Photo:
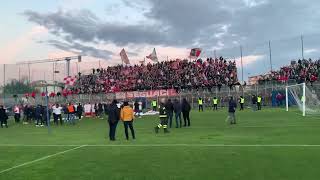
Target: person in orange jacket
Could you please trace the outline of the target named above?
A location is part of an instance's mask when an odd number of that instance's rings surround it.
[[[124,106],[121,110],[120,115],[121,120],[124,122],[124,126],[125,130],[126,139],[129,140],[128,130],[128,126],[130,128],[133,140],[134,138],[135,140],[135,132],[133,127],[134,113],[133,109],[129,106],[128,102],[124,102]]]
[[[67,105],[68,114],[68,118],[67,118],[69,122],[70,123],[74,125],[75,125],[75,108],[73,104],[71,103],[69,103],[68,107]]]

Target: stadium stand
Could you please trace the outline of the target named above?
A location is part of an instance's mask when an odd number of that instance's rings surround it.
[[[91,74],[87,75],[79,74],[75,85],[72,90],[81,94],[91,93],[112,92],[129,91],[146,90],[169,89],[173,88],[178,91],[181,89],[191,89],[206,88],[210,90],[214,87],[218,87],[219,89],[224,85],[229,86],[231,90],[233,86],[239,84],[237,76],[237,71],[236,62],[228,61],[222,57],[218,59],[208,58],[205,61],[200,59],[196,61],[180,60],[160,62],[154,64],[126,66],[121,66],[121,65],[110,67],[106,69],[93,69]]]
[[[315,82],[319,80],[320,72],[320,60],[313,61],[312,59],[307,59],[309,60],[304,60],[292,61],[290,65],[281,67],[279,71],[274,71],[266,75],[261,75],[259,80],[259,84],[263,84],[266,82],[275,81],[281,83],[285,83],[289,81],[293,81],[297,83],[304,83],[302,82],[310,83],[311,85]]]

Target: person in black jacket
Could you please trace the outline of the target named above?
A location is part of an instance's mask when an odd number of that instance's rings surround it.
[[[97,108],[99,109],[97,110],[99,115],[98,115],[101,120],[102,118],[103,111],[103,107],[102,103],[99,102],[97,106],[99,106]]]
[[[115,137],[116,129],[118,122],[120,119],[120,110],[117,105],[117,101],[115,99],[110,105],[108,109],[108,121],[110,129],[109,132],[109,137],[111,141],[115,141]]]
[[[236,124],[235,112],[237,107],[237,103],[236,102],[233,98],[234,97],[230,97],[229,104],[229,111],[228,109],[229,114],[228,118],[230,122],[230,124]]]
[[[82,118],[83,110],[82,104],[80,102],[77,107],[77,115],[79,120]]]
[[[7,122],[8,116],[5,109],[4,109],[3,105],[0,105],[0,121],[1,127],[2,129],[4,125],[6,128],[8,128]]]
[[[135,101],[134,106],[134,111],[136,116],[140,117],[141,113],[139,107],[139,105],[138,101]]]
[[[168,119],[169,128],[173,127],[172,126],[173,112],[174,109],[173,104],[171,101],[171,99],[168,99],[168,100],[165,106],[167,111]]]
[[[253,95],[251,101],[252,99],[252,107],[253,111],[256,111],[257,109],[257,105],[256,105],[257,103],[257,99],[256,95]]]
[[[43,123],[43,117],[42,119],[43,109],[41,105],[38,105],[35,109],[35,113],[36,125],[37,127],[41,126],[45,126],[41,123]]]
[[[181,112],[182,110],[180,101],[177,99],[174,100],[174,106],[173,104],[175,114],[176,128],[182,127]]]
[[[182,102],[182,108],[181,106],[184,122],[184,127],[189,126],[190,126],[190,115],[191,107],[190,105],[185,98],[184,98]]]
[[[107,103],[103,103],[103,107],[105,115],[108,115],[108,104]]]

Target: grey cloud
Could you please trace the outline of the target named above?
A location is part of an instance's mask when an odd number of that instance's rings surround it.
[[[87,56],[89,56],[102,59],[106,59],[107,60],[112,58],[113,53],[110,51],[98,49],[90,46],[86,46],[79,43],[72,43],[72,44],[56,40],[49,40],[47,43],[50,45],[62,50],[75,53],[75,54],[79,54]]]
[[[77,11],[72,13],[60,11],[43,14],[32,11],[23,12],[29,21],[42,25],[48,28],[51,33],[72,43],[73,47],[78,44],[73,43],[79,41],[87,43],[115,43],[117,46],[134,45],[140,46],[145,45],[156,45],[185,47],[191,47],[195,45],[201,45],[202,49],[213,51],[214,46],[222,49],[217,52],[223,55],[230,57],[239,57],[239,44],[243,45],[244,54],[249,55],[257,55],[262,54],[266,58],[268,57],[268,40],[272,40],[274,64],[278,66],[285,64],[293,58],[300,58],[299,41],[299,34],[304,34],[309,37],[307,42],[310,49],[320,49],[319,41],[320,37],[318,33],[320,16],[320,1],[311,0],[307,2],[303,1],[291,0],[282,1],[278,0],[227,0],[223,1],[217,0],[178,0],[174,1],[170,0],[139,0],[139,3],[126,0],[122,0],[123,4],[134,9],[141,10],[141,4],[145,5],[143,14],[148,21],[135,25],[126,25],[126,23],[108,23],[108,19],[105,21],[98,18],[92,12],[88,10]],[[315,52],[310,54],[315,57],[320,54]],[[57,47],[62,45],[57,44],[52,44]],[[268,59],[264,59],[265,63]]]

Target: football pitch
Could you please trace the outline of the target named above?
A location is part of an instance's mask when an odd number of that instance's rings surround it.
[[[75,125],[53,126],[49,135],[46,128],[37,128],[32,125],[15,124],[11,121],[8,129],[0,129],[0,180],[40,180],[75,179],[80,180],[123,179],[133,179],[137,180],[148,179],[178,179],[183,180],[190,179],[201,180],[206,179],[233,180],[270,180],[281,179],[296,180],[300,179],[317,180],[320,176],[320,117],[304,117],[298,112],[286,112],[282,109],[265,109],[259,112],[248,110],[236,113],[238,124],[230,126],[226,121],[227,113],[225,109],[215,112],[208,110],[202,113],[194,111],[191,114],[191,127],[177,129],[172,127],[169,134],[160,133],[155,135],[153,127],[159,122],[157,116],[152,116],[136,119],[134,124],[137,140],[125,141],[123,123],[118,123],[116,142],[110,142],[107,137],[108,127],[105,119],[83,119]]]

